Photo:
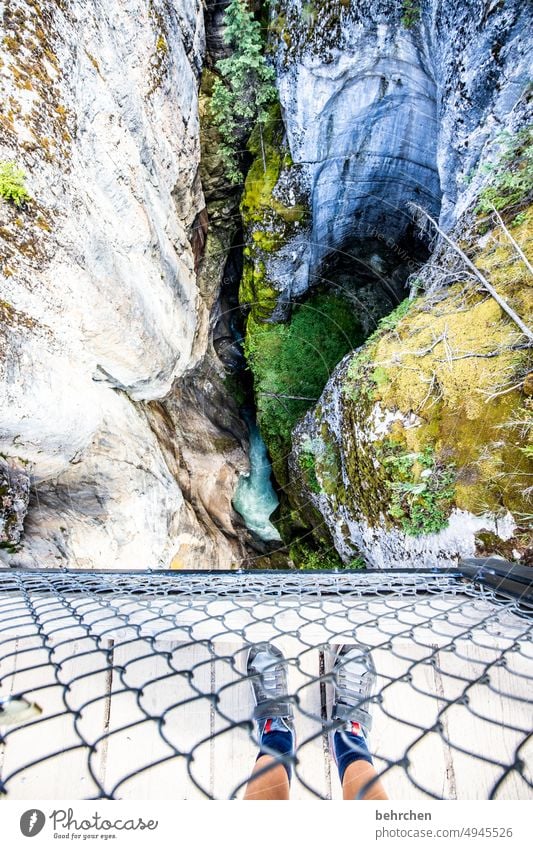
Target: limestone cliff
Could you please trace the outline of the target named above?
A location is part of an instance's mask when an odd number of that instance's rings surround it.
[[[261,395],[265,388],[259,368],[257,323],[268,330],[275,321],[291,321],[291,302],[307,303],[310,288],[347,295],[367,334],[411,292],[420,295],[405,316],[393,312],[356,355],[348,356],[332,375],[321,399],[293,431],[293,451],[283,476],[293,522],[328,547],[327,532],[345,563],[361,554],[372,567],[446,565],[463,555],[492,551],[519,558],[528,547],[529,427],[527,340],[493,301],[473,284],[470,273],[430,227],[418,228],[412,203],[427,211],[466,248],[526,322],[531,318],[531,276],[498,223],[475,210],[498,162],[514,146],[515,160],[507,159],[509,169],[531,156],[530,142],[522,134],[532,116],[529,80],[531,9],[516,0],[503,3],[472,0],[459,4],[373,0],[346,3],[279,0],[272,13],[281,110],[276,130],[268,138],[266,171],[257,155],[243,200],[249,266],[241,295],[252,311],[248,326],[252,363]],[[531,250],[528,204],[532,187],[524,176],[520,203],[512,202],[506,220],[526,253]],[[281,226],[274,215],[280,208],[286,222],[292,213],[292,227]]]
[[[22,167],[32,201],[19,207],[0,200],[2,281],[0,451],[32,486],[24,537],[10,538],[0,555],[6,563],[131,569],[162,566],[227,567],[243,553],[232,523],[231,497],[239,471],[246,469],[245,438],[223,394],[219,400],[227,415],[209,418],[201,388],[186,406],[184,380],[202,361],[209,342],[210,315],[218,294],[217,280],[211,288],[197,279],[206,226],[205,203],[199,174],[200,150],[198,91],[205,48],[203,9],[198,0],[112,0],[99,4],[6,0],[0,4],[3,37],[0,46],[0,160]],[[181,431],[193,405],[201,463],[188,456]],[[175,416],[180,399],[185,408]]]
[[[519,0],[467,0],[459,5],[423,0],[276,0],[267,6],[253,5],[268,34],[267,54],[276,71],[279,101],[272,105],[268,122],[234,138],[246,178],[243,194],[225,174],[209,104],[218,61],[229,50],[223,39],[225,3],[194,0],[104,0],[97,8],[78,0],[0,0],[0,165],[22,169],[28,199],[19,202],[0,192],[0,559],[7,564],[101,568],[229,568],[274,553],[251,536],[231,505],[239,475],[248,469],[248,435],[238,407],[250,386],[239,339],[246,318],[245,356],[253,376],[258,417],[281,491],[278,524],[286,543],[275,562],[287,562],[290,544],[312,539],[349,563],[361,555],[372,567],[446,565],[474,551],[518,557],[528,549],[531,378],[525,338],[419,213],[425,209],[458,242],[524,321],[531,316],[530,274],[508,235],[528,251],[531,243],[531,166],[530,7]],[[487,207],[487,186],[507,169],[520,185],[502,213],[506,232]]]

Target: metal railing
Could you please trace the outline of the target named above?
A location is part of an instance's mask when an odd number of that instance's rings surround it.
[[[267,640],[280,647],[288,663],[290,697],[294,706],[297,741],[292,791],[297,798],[340,798],[340,788],[330,750],[332,686],[327,657],[332,645],[358,642],[372,654],[379,682],[372,700],[373,727],[370,743],[375,765],[391,798],[532,798],[531,683],[533,676],[532,624],[533,598],[529,569],[495,560],[465,561],[454,571],[318,572],[108,572],[0,570],[0,790],[10,798],[241,798],[257,753],[252,694],[245,660],[251,644]]]

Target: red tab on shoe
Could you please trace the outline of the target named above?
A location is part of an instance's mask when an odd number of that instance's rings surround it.
[[[361,726],[359,722],[352,721],[350,724],[351,724],[351,733],[357,736],[361,736]]]
[[[262,733],[269,733],[271,730],[272,722],[273,722],[272,718],[268,718],[266,722],[264,728],[264,732]]]

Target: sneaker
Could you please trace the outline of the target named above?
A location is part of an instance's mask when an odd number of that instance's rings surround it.
[[[358,644],[346,644],[338,647],[335,655],[332,674],[334,693],[334,702],[332,712],[332,720],[345,720],[345,730],[349,733],[367,735],[371,728],[372,722],[370,711],[370,702],[376,685],[376,670],[368,648]]]
[[[247,663],[247,673],[250,678],[255,704],[254,716],[261,730],[265,724],[264,720],[274,720],[278,718],[287,726],[287,730],[292,730],[293,709],[288,694],[286,662],[281,651],[268,642],[255,644],[250,650]]]
[[[367,647],[356,644],[338,646],[335,656],[331,675],[333,683],[334,701],[332,712],[332,723],[336,726],[329,731],[330,748],[339,771],[339,777],[342,785],[345,772],[349,764],[357,760],[364,760],[372,764],[372,759],[368,746],[368,736],[372,723],[369,706],[369,702],[374,691],[376,680],[375,666]]]

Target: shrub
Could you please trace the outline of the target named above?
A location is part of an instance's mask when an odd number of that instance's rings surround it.
[[[0,163],[0,197],[18,207],[20,207],[31,200],[31,197],[25,186],[25,173],[13,162],[4,161]]]
[[[428,445],[422,452],[402,453],[401,445],[385,441],[384,448],[386,452],[382,459],[388,478],[386,484],[390,493],[389,516],[409,535],[415,536],[436,533],[446,527],[455,492],[455,471],[452,465],[445,466],[437,461],[432,448]]]
[[[500,212],[509,209],[516,208],[521,204],[529,201],[533,192],[533,127],[529,126],[513,136],[506,134],[502,136],[503,150],[497,162],[493,164],[482,166],[485,172],[492,175],[489,185],[480,193],[479,200],[475,210],[479,213],[488,213],[492,212],[493,207]]]

